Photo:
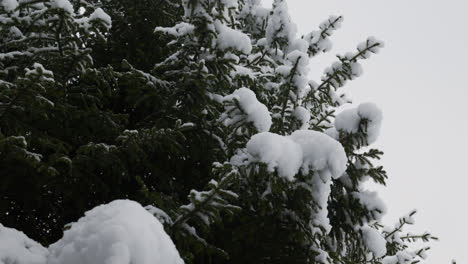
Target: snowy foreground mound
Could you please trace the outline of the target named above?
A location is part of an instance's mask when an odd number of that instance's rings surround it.
[[[152,215],[136,202],[127,200],[117,200],[107,204],[101,205],[85,213],[84,217],[72,224],[70,229],[64,232],[64,237],[46,249],[17,230],[4,227],[0,224],[0,264],[84,264],[167,264],[180,264],[184,263],[170,238],[165,232],[161,223]]]
[[[0,264],[41,264],[46,263],[47,259],[48,251],[43,246],[27,237],[24,233],[11,228],[4,227],[1,223],[0,225]]]

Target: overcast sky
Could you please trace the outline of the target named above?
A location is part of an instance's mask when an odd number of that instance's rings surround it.
[[[333,61],[335,52],[342,54],[353,49],[370,35],[385,41],[385,48],[363,65],[364,75],[346,86],[355,103],[371,101],[377,103],[383,111],[384,119],[381,135],[376,145],[385,152],[383,163],[389,175],[388,186],[378,191],[390,210],[384,220],[386,224],[396,222],[399,216],[417,208],[416,223],[412,231],[429,231],[441,239],[434,243],[425,264],[449,264],[452,259],[456,259],[458,264],[468,263],[468,204],[467,176],[468,156],[468,129],[466,113],[468,66],[468,0],[393,0],[389,1],[377,0],[288,0],[291,17],[302,34],[316,29],[319,23],[331,15],[344,15],[344,22],[340,30],[332,37],[333,51],[312,61],[312,76],[318,82],[324,66]],[[272,2],[264,0],[265,5]]]

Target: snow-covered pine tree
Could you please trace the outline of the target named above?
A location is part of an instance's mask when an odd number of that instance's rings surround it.
[[[360,76],[360,62],[379,50],[384,44],[373,38],[367,39],[353,52],[337,57],[337,62],[327,69],[319,83],[308,79],[308,63],[315,56],[331,49],[330,35],[341,25],[342,17],[329,17],[317,30],[299,37],[284,0],[275,0],[271,8],[264,7],[259,0],[135,0],[130,2],[117,0],[48,0],[30,1],[4,0],[0,6],[0,33],[5,41],[0,46],[0,189],[0,223],[21,230],[46,246],[60,238],[64,225],[76,221],[85,211],[116,199],[126,198],[138,201],[162,223],[186,263],[413,263],[424,257],[427,247],[411,248],[411,241],[434,239],[428,232],[418,235],[402,233],[405,226],[414,223],[413,212],[401,218],[395,227],[384,227],[380,221],[386,209],[376,193],[364,189],[364,182],[369,179],[384,185],[387,176],[383,168],[374,164],[382,152],[369,146],[377,139],[382,116],[375,104],[364,103],[335,115],[339,107],[350,102],[342,88],[346,82]],[[49,250],[49,261],[78,261],[81,253],[61,249],[83,235],[86,242],[87,230],[97,223],[88,214],[77,223],[67,225],[64,237],[46,250],[20,235],[18,247],[37,248],[42,262]],[[113,223],[134,230],[120,210],[134,212],[146,219],[143,224],[154,225],[134,203],[113,202],[89,212],[112,212],[119,216]],[[127,257],[137,264],[146,264],[137,253],[141,243],[123,240],[131,249],[126,256],[107,249],[115,243],[104,233],[101,262],[108,257]],[[21,263],[21,258],[6,252],[6,256]],[[0,226],[0,236],[11,231]]]
[[[227,253],[229,263],[253,263],[258,262],[281,263],[409,263],[424,255],[425,248],[409,251],[404,239],[395,244],[389,238],[398,231],[383,229],[380,220],[386,209],[376,193],[363,189],[363,182],[369,179],[385,185],[386,174],[382,167],[373,165],[383,152],[367,147],[377,139],[382,114],[375,105],[367,103],[341,113],[335,118],[335,111],[341,106],[350,102],[341,88],[349,81],[359,76],[362,70],[359,61],[367,59],[384,45],[372,37],[357,46],[356,51],[338,57],[338,61],[325,71],[320,84],[307,79],[309,59],[322,52],[328,52],[331,46],[329,37],[340,25],[343,17],[331,17],[319,26],[318,30],[299,37],[288,13],[286,1],[275,0],[271,9],[264,8],[259,1],[183,1],[184,13],[183,21],[170,28],[156,28],[156,32],[163,32],[175,38],[171,44],[178,46],[177,51],[156,67],[162,76],[170,79],[173,75],[191,88],[180,101],[181,108],[194,98],[187,98],[194,92],[205,120],[201,124],[209,129],[212,136],[220,139],[221,161],[229,173],[218,176],[225,186],[236,194],[234,203],[240,210],[217,216],[224,200],[214,194],[227,192],[214,184],[202,195],[196,191],[192,192],[189,205],[183,206],[177,222],[186,221],[192,236],[208,238],[201,242],[208,248],[213,245]],[[193,262],[200,263],[208,261],[220,262],[227,261],[215,256],[195,256]],[[429,234],[413,237],[426,240],[431,238]],[[216,103],[225,105],[221,112]],[[234,207],[225,202],[228,209]]]

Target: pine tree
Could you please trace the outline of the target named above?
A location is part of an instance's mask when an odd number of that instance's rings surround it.
[[[177,51],[155,67],[166,77],[175,74],[178,79],[190,79],[197,89],[192,90],[205,92],[197,97],[203,104],[208,128],[216,124],[210,131],[222,140],[222,158],[216,166],[226,168],[226,173],[214,177],[223,183],[223,188],[210,183],[206,192],[191,191],[190,197],[191,203],[181,207],[181,213],[172,229],[181,227],[180,221],[186,221],[188,234],[193,236],[206,248],[219,248],[212,254],[203,250],[198,256],[191,247],[185,257],[195,263],[218,262],[241,263],[269,262],[274,263],[348,263],[373,262],[411,261],[424,256],[425,248],[410,252],[402,239],[399,245],[385,242],[398,231],[383,229],[379,221],[385,210],[377,195],[362,188],[362,183],[369,178],[380,184],[385,184],[386,174],[383,168],[373,164],[384,153],[367,147],[376,140],[381,119],[380,111],[372,104],[362,104],[335,117],[335,109],[350,101],[340,88],[361,74],[360,60],[367,59],[384,45],[372,37],[360,44],[355,52],[338,57],[338,61],[325,71],[320,85],[307,79],[309,59],[320,53],[330,51],[329,37],[340,25],[343,17],[331,17],[319,26],[319,30],[296,39],[296,26],[291,22],[285,1],[274,1],[271,11],[262,7],[258,1],[183,1],[184,19],[173,27],[155,29],[174,37],[173,45],[178,45]],[[295,145],[290,142],[290,138],[303,147],[303,159],[301,168],[290,172],[288,166],[294,166]],[[226,187],[235,193],[234,207],[219,195],[226,193]],[[339,141],[343,152],[341,156],[329,147]],[[427,240],[432,238],[428,233],[413,238]],[[179,251],[184,252],[184,243],[180,243]],[[182,107],[187,104],[185,98],[180,100]],[[206,104],[204,95],[213,101]],[[215,104],[223,104],[224,112]],[[201,241],[200,234],[208,239]],[[403,225],[411,222],[399,221]]]
[[[77,96],[81,97],[79,102],[86,104],[94,99],[92,94],[85,95],[80,91],[74,90],[74,84],[80,75],[85,73],[92,63],[89,45],[103,38],[102,32],[110,26],[110,18],[100,9],[89,9],[81,14],[75,14],[69,1],[48,1],[26,2],[7,1],[1,8],[2,34],[4,41],[1,46],[1,106],[0,111],[3,148],[2,155],[2,180],[3,196],[1,207],[5,213],[2,217],[5,224],[21,225],[36,238],[44,242],[48,241],[47,237],[52,229],[62,229],[55,224],[71,220],[63,204],[63,197],[69,187],[60,186],[68,181],[65,176],[71,169],[70,151],[76,151],[71,146],[86,134],[77,130],[71,123],[79,117],[80,113],[74,110],[72,101],[77,101]],[[88,115],[96,115],[91,111],[87,111]]]
[[[150,187],[158,186],[159,196],[173,196],[176,191],[168,187],[172,185],[172,169],[182,163],[181,154],[184,149],[181,130],[188,130],[191,126],[184,126],[173,116],[166,116],[164,108],[152,102],[164,102],[163,96],[170,97],[160,91],[169,89],[169,84],[133,67],[124,61],[118,66],[124,69],[119,73],[109,66],[97,68],[92,56],[93,50],[106,45],[111,37],[108,30],[112,23],[109,16],[98,6],[106,6],[79,1],[73,5],[67,1],[36,1],[21,3],[1,9],[2,32],[5,36],[1,49],[1,107],[2,161],[1,176],[3,198],[0,203],[2,210],[1,222],[9,226],[18,227],[35,239],[46,244],[56,241],[62,234],[63,226],[75,220],[87,210],[97,205],[123,196],[148,203],[154,201],[145,192],[147,183]],[[177,157],[171,165],[167,165],[168,152]],[[157,127],[153,126],[156,121],[162,123]],[[161,176],[148,179],[151,174]],[[154,28],[148,29],[152,35]],[[134,134],[137,127],[139,134]]]
[[[54,0],[24,1],[8,0],[0,4],[0,33],[4,41],[0,46],[0,187],[2,193],[0,223],[21,230],[46,246],[61,237],[63,227],[97,205],[124,198],[138,201],[164,225],[186,263],[413,263],[424,258],[427,247],[413,249],[410,242],[436,239],[428,233],[417,235],[403,233],[404,227],[414,223],[413,212],[401,218],[394,228],[384,227],[380,220],[386,209],[376,193],[364,189],[363,183],[368,180],[385,185],[386,171],[375,163],[384,153],[370,146],[377,138],[382,117],[379,109],[371,102],[334,114],[341,106],[351,102],[342,87],[362,73],[360,62],[380,50],[384,43],[369,37],[353,52],[337,56],[337,62],[325,70],[319,84],[308,79],[309,61],[319,54],[331,50],[330,36],[340,27],[343,17],[330,17],[315,31],[299,37],[284,0],[275,0],[271,8],[264,8],[258,0],[140,0],[130,1],[99,0],[82,1]]]

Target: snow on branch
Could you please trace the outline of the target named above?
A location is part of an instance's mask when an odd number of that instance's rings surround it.
[[[19,5],[17,0],[2,0],[1,4],[2,4],[5,10],[10,12],[15,10]]]
[[[359,145],[367,146],[375,142],[379,136],[382,119],[382,113],[380,109],[373,103],[362,103],[356,108],[348,109],[341,112],[336,116],[334,123],[335,128],[337,131],[349,134],[356,134],[357,138]]]
[[[404,228],[408,225],[412,225],[415,223],[414,216],[416,214],[416,210],[412,210],[410,213],[400,218],[397,224],[393,227],[383,227],[382,235],[387,242],[387,247],[388,251],[386,256],[381,260],[381,264],[416,263],[427,258],[427,251],[431,248],[420,244],[419,243],[417,248],[413,249],[409,247],[407,242],[414,242],[418,241],[423,242],[427,242],[431,240],[438,240],[438,238],[433,236],[429,232],[424,232],[421,234],[403,233]]]
[[[265,31],[266,31],[265,35],[268,45],[272,48],[277,50],[281,47],[287,46],[294,38],[296,34],[297,30],[297,26],[292,22],[288,12],[288,6],[285,0],[275,0],[273,4],[273,8],[272,12],[269,17]]]
[[[342,97],[336,95],[335,93],[337,89],[343,87],[348,80],[352,80],[358,77],[362,74],[362,67],[358,61],[362,59],[368,59],[372,53],[378,53],[383,46],[383,42],[377,40],[373,37],[369,37],[366,41],[359,44],[357,48],[357,52],[350,52],[342,56],[338,55],[338,61],[333,63],[332,66],[325,69],[321,84],[317,86],[311,86],[311,90],[303,102],[310,102],[316,90],[325,92],[329,94],[330,101],[330,105],[335,106],[339,106],[345,103]]]
[[[252,137],[247,144],[247,151],[250,155],[251,162],[259,162],[267,164],[269,170],[273,172],[275,168],[278,169],[279,176],[284,177],[290,180],[294,180],[294,176],[301,169],[303,174],[308,174],[310,169],[328,174],[334,178],[339,178],[346,169],[347,158],[343,148],[340,143],[327,135],[320,132],[309,130],[298,130],[289,136],[283,136],[267,132],[257,134]]]
[[[330,16],[327,21],[320,24],[318,31],[313,31],[302,38],[307,41],[309,45],[308,50],[309,55],[314,56],[321,52],[326,52],[331,50],[332,45],[329,37],[333,34],[335,30],[339,29],[343,20],[343,16]]]
[[[386,245],[386,240],[378,230],[367,225],[366,225],[361,228],[361,231],[363,235],[363,239],[366,246],[373,254],[375,257],[379,258],[385,256],[387,252]]]
[[[229,190],[228,189],[235,177],[239,175],[237,168],[228,163],[223,164],[215,163],[214,166],[214,173],[222,176],[219,182],[213,179],[208,184],[208,191],[203,191],[191,190],[189,196],[190,203],[180,207],[180,214],[172,224],[171,227],[172,232],[180,228],[190,231],[189,234],[196,235],[195,228],[187,223],[193,220],[200,225],[207,227],[217,219],[220,211],[231,213],[241,208],[230,203],[229,201],[237,198],[237,194]]]
[[[166,33],[175,37],[179,37],[185,35],[193,34],[195,27],[195,26],[189,23],[183,22],[181,22],[172,27],[157,27],[155,28],[155,32],[162,32]]]
[[[251,41],[249,37],[245,34],[238,30],[233,29],[224,24],[221,21],[217,20],[214,23],[217,33],[217,47],[222,50],[225,50],[231,48],[238,51],[248,54],[251,52],[252,48]]]
[[[112,22],[111,17],[100,8],[98,8],[94,10],[94,11],[89,17],[85,17],[76,19],[74,20],[79,24],[81,24],[87,31],[91,26],[93,22],[94,21],[99,20],[103,22],[105,27],[108,29],[110,29],[112,25]]]
[[[255,93],[251,90],[247,88],[239,88],[231,94],[224,97],[223,101],[225,104],[225,111],[220,119],[226,126],[230,126],[238,124],[244,119],[252,123],[259,132],[269,131],[272,124],[270,113],[267,107],[257,100]]]

